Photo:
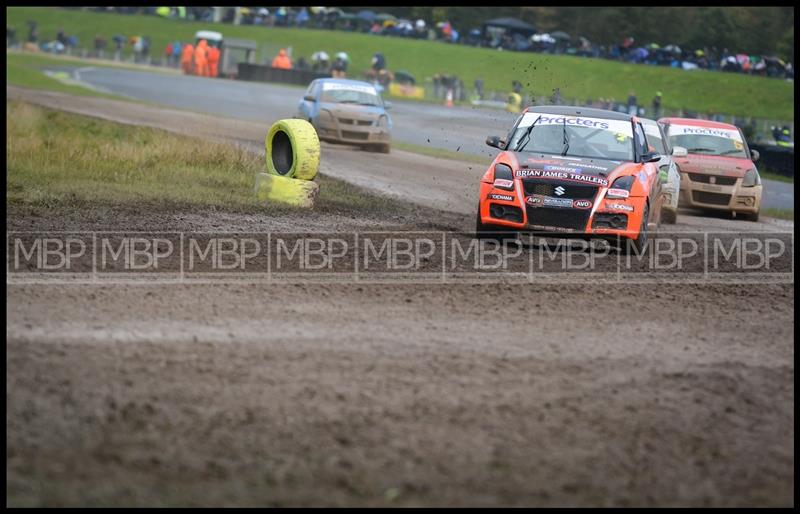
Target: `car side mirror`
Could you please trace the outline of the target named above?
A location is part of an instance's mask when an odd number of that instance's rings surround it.
[[[674,146],[672,150],[672,156],[675,157],[686,157],[688,154],[687,148],[679,146]]]
[[[661,155],[656,152],[649,152],[644,154],[643,153],[641,160],[643,163],[647,163],[659,161],[661,159]]]
[[[752,150],[751,148],[751,153],[752,161],[754,162],[758,161],[760,157],[760,153],[756,150]]]
[[[314,102],[316,101],[316,98],[312,95],[306,95],[302,98],[307,101]]]
[[[488,146],[496,148],[503,150],[505,149],[506,142],[502,140],[499,136],[488,136],[485,142]]]
[[[390,110],[392,107],[392,103],[387,101],[384,101],[384,109],[386,110]]]

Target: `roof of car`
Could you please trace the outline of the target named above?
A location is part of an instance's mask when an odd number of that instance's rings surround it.
[[[346,79],[330,78],[322,78],[320,79],[315,79],[319,82],[333,83],[337,83],[347,85],[364,85],[374,87],[374,84],[367,82],[363,81]]]
[[[196,38],[205,39],[220,40],[224,38],[220,32],[204,30],[198,30],[195,35]]]
[[[579,116],[584,116],[605,119],[631,121],[631,115],[614,111],[608,110],[576,106],[531,106],[525,111],[540,112],[538,113],[549,114]]]
[[[709,128],[716,128],[732,130],[740,130],[736,126],[731,124],[720,122],[691,118],[665,117],[658,120],[661,123],[673,124],[673,123],[693,126],[697,126]]]

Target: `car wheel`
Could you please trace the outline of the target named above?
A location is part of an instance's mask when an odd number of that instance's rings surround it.
[[[389,154],[391,149],[391,148],[390,144],[383,144],[378,146],[378,151],[381,153],[385,154]]]
[[[505,241],[513,241],[517,240],[518,233],[512,229],[484,224],[481,220],[480,213],[480,203],[476,215],[475,238],[479,240],[486,240],[495,241],[502,244]]]
[[[739,215],[743,219],[747,221],[758,222],[759,218],[760,211],[758,211],[754,213],[741,213],[737,214],[737,218]]]
[[[675,224],[677,221],[677,213],[678,212],[666,209],[662,209],[662,217],[661,221],[665,224]]]
[[[642,217],[642,221],[637,238],[634,240],[627,239],[621,243],[621,252],[626,255],[635,254],[633,255],[641,256],[646,252],[649,241],[648,234],[648,225],[647,221],[649,214],[649,205],[646,205]]]

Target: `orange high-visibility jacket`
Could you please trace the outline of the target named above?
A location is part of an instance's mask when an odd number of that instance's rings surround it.
[[[291,69],[292,67],[291,59],[289,57],[285,49],[280,49],[278,55],[273,59],[272,63],[272,67],[276,68],[287,69]]]
[[[220,57],[220,50],[212,45],[208,49],[208,54],[209,76],[216,77],[218,73],[218,65]]]

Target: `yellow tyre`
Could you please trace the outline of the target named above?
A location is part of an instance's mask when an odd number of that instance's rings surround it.
[[[304,180],[313,180],[318,172],[320,157],[320,143],[315,129],[309,122],[299,119],[285,119],[275,122],[268,132],[265,140],[267,169],[270,174]]]
[[[313,208],[319,191],[319,184],[313,181],[295,179],[264,173],[260,173],[256,175],[255,192],[259,201],[264,204],[279,203],[308,208]]]

